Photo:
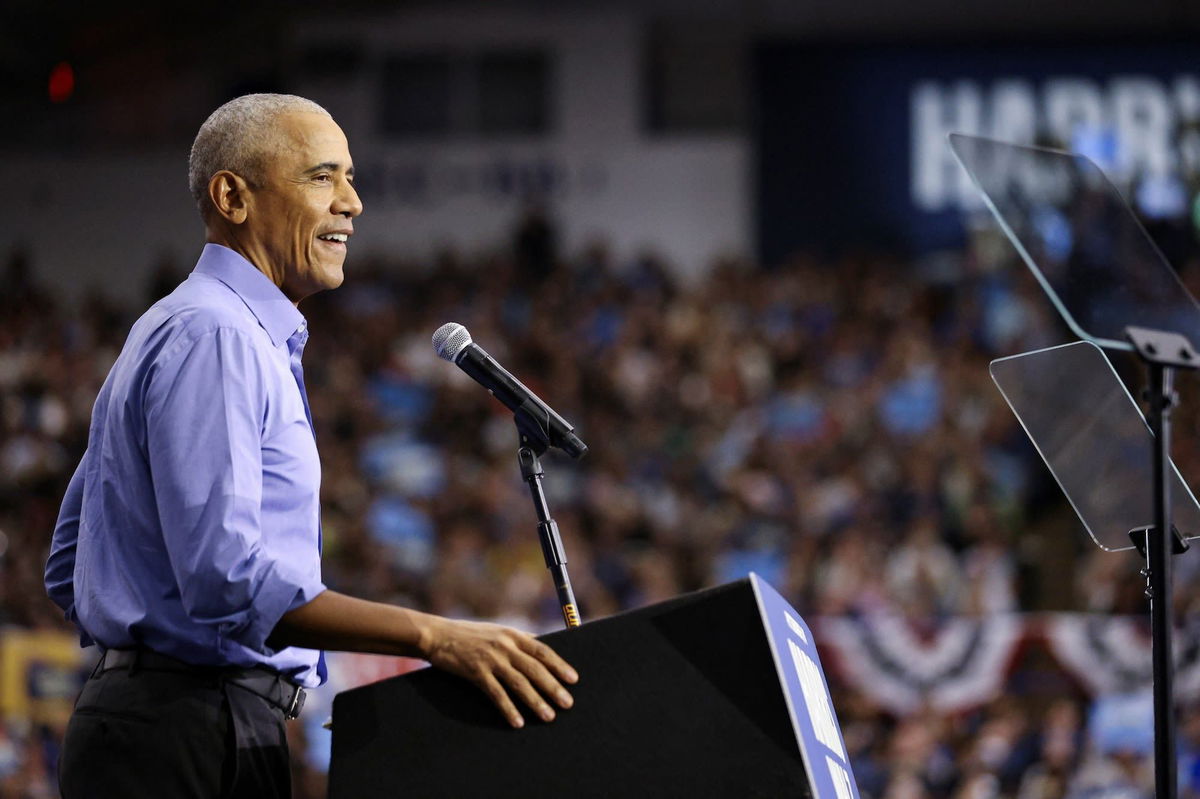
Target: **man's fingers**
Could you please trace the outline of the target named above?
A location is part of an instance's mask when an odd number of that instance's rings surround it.
[[[491,672],[485,672],[479,681],[480,686],[507,719],[511,726],[518,729],[524,727],[524,720],[504,688]]]
[[[552,649],[545,644],[532,637],[525,636],[520,639],[519,646],[525,652],[534,657],[553,671],[559,679],[572,684],[577,682],[579,678],[575,670]]]
[[[536,712],[543,721],[549,722],[555,718],[554,710],[534,687],[528,678],[513,666],[503,666],[498,669],[498,674],[521,701]]]
[[[535,658],[522,652],[518,652],[513,654],[513,663],[534,685],[544,696],[551,697],[561,708],[570,708],[573,704],[573,699],[570,694],[544,665]]]
[[[524,727],[524,720],[516,708],[519,703],[525,704],[545,721],[554,720],[556,713],[551,701],[562,708],[572,707],[574,699],[561,683],[575,683],[578,679],[577,673],[549,647],[525,633],[491,624],[464,622],[447,622],[443,626],[442,637],[426,647],[430,653],[429,661],[436,666],[471,679],[484,691],[513,727]]]

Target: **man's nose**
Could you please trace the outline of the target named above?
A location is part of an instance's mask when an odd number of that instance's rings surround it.
[[[355,218],[363,212],[363,205],[353,185],[348,181],[344,181],[342,190],[338,192],[332,211],[348,218]]]

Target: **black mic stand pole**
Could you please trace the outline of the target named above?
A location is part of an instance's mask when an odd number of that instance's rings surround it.
[[[521,445],[518,451],[518,460],[522,477],[529,485],[538,521],[538,535],[547,567],[551,573],[566,628],[576,628],[582,624],[566,566],[567,560],[557,524],[551,517],[542,485],[544,474],[539,456],[545,453],[550,444],[548,420],[542,421],[543,416],[536,407],[527,401],[514,413]]]

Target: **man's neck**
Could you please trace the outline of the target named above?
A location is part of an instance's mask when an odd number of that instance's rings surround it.
[[[228,231],[220,228],[208,227],[206,233],[206,242],[221,245],[239,254],[283,291],[283,269],[273,269],[270,261],[261,250]],[[292,300],[293,304],[298,307],[298,300]]]

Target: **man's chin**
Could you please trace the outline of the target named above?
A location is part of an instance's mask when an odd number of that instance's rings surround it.
[[[327,266],[320,271],[318,277],[316,291],[332,290],[340,287],[344,281],[344,273],[342,265],[338,264],[333,266]]]
[[[323,290],[328,290],[335,289],[341,286],[344,281],[344,272],[339,268],[336,272],[327,275]]]
[[[343,283],[344,275],[341,267],[326,266],[320,269],[310,271],[303,280],[296,280],[287,283],[282,287],[285,294],[288,298],[297,303],[303,299],[317,293],[338,288]]]

